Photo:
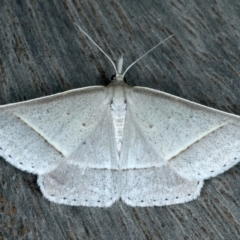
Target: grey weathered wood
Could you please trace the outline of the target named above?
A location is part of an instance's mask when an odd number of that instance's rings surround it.
[[[126,77],[129,84],[149,87],[160,90],[231,113],[240,114],[240,24],[240,18],[238,1],[211,0],[207,1],[186,1],[182,0],[160,1],[126,1],[106,1],[62,0],[44,1],[38,0],[32,1],[0,0],[0,104],[22,101],[56,93],[75,88],[103,84],[114,72],[109,62],[78,30],[71,22],[76,22],[91,35],[103,49],[116,61],[121,51],[125,57],[125,67],[157,43],[171,34],[176,35],[141,61],[127,73]],[[0,239],[240,239],[240,163],[220,176],[206,181],[201,195],[197,200],[184,204],[164,207],[142,208],[133,208],[119,202],[106,209],[100,208],[74,207],[55,204],[44,199],[36,183],[36,176],[16,169],[1,158],[0,163]]]

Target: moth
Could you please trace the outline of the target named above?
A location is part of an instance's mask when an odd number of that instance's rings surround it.
[[[78,26],[81,31],[104,53],[114,66],[116,75],[111,83],[107,87],[101,86],[86,87],[28,101],[0,106],[0,156],[17,168],[38,175],[38,184],[43,194],[48,200],[61,204],[103,207],[108,207],[120,199],[125,203],[132,206],[162,206],[187,202],[197,198],[203,186],[204,180],[222,173],[230,168],[239,161],[240,149],[240,117],[204,106],[160,91],[142,87],[131,87],[124,82],[124,75],[130,67],[161,43],[157,45],[128,67],[126,71],[122,73],[123,57],[119,58],[117,67],[113,62],[93,40]]]

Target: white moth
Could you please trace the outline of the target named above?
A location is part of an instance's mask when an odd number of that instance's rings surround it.
[[[115,68],[116,77],[107,87],[101,86],[87,87],[24,102],[0,106],[0,155],[13,165],[18,168],[38,175],[38,183],[43,194],[48,200],[61,204],[106,207],[111,206],[115,201],[120,200],[132,206],[159,206],[182,203],[195,199],[199,195],[205,179],[215,176],[229,169],[239,161],[240,151],[240,117],[194,103],[166,93],[142,87],[129,87],[123,80],[125,73],[136,61],[122,74],[123,57],[119,60],[116,68],[111,59],[107,56]]]

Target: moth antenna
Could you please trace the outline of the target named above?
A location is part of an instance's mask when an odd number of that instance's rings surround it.
[[[82,33],[84,33],[87,38],[88,36],[88,38],[101,52],[106,56],[113,66],[116,73],[117,76],[118,71],[117,73],[117,69],[114,63],[110,57],[103,51],[101,47],[99,47],[95,41],[80,27],[77,23],[73,22],[79,29]]]
[[[141,59],[144,57],[153,50],[161,44],[170,38],[174,36],[175,35],[171,35],[165,39],[164,40],[160,42],[144,54],[135,61],[129,66],[127,68],[123,74],[122,73],[123,78],[124,76],[129,69],[136,63]]]

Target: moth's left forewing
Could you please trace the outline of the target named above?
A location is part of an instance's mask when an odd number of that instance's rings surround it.
[[[25,171],[41,174],[51,171],[61,162],[72,154],[88,137],[98,126],[104,116],[107,106],[108,96],[108,92],[103,86],[97,86],[74,90],[24,102],[0,106],[0,155],[13,165]],[[95,160],[92,165],[95,166]]]
[[[114,133],[111,118],[110,107],[111,93],[104,87],[100,86],[71,90],[71,91],[33,100],[15,104],[11,104],[0,107],[0,154],[9,162],[20,169],[38,174],[38,183],[45,197],[53,202],[74,205],[97,206],[105,207],[110,205],[119,198],[119,172],[116,170],[118,166],[118,157],[117,148],[114,141]]]
[[[52,172],[39,176],[38,181],[41,190],[46,198],[53,202],[76,206],[82,205],[83,206],[108,207],[118,200],[120,195],[119,189],[120,174],[118,170],[118,156],[117,147],[115,142],[113,124],[111,120],[110,99],[108,102],[103,108],[101,116],[95,119],[96,123],[96,127],[88,132],[83,141],[79,141],[76,149],[68,156],[67,161],[62,164]],[[94,102],[99,105],[104,104],[104,102]],[[86,128],[89,123],[86,121]],[[109,94],[105,97],[110,98]]]

